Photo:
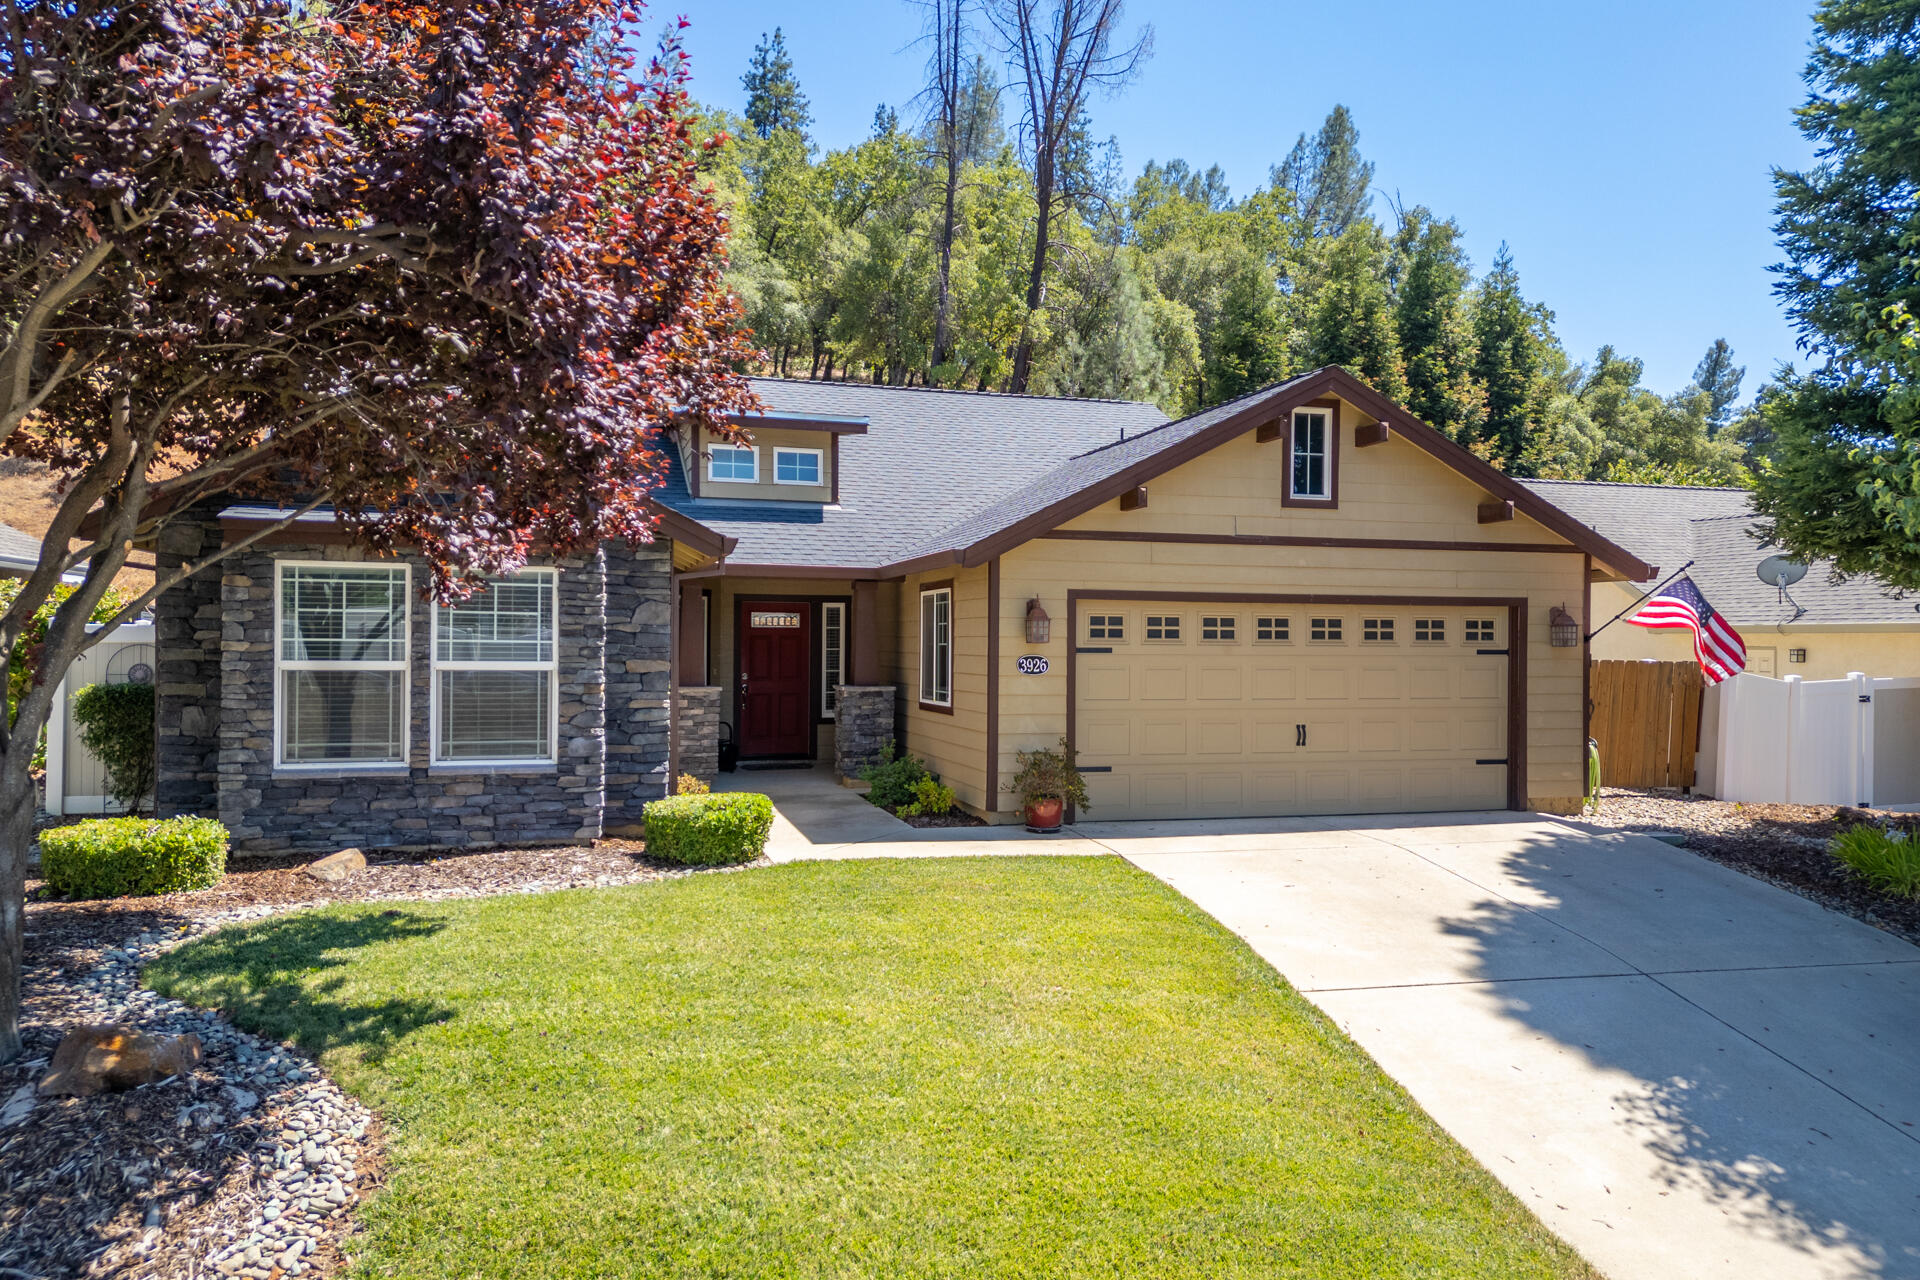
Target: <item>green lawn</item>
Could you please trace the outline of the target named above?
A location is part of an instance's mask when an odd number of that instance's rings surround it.
[[[1446,1137],[1361,1053],[1244,946],[1154,880],[1113,858],[817,862],[613,890],[323,910],[227,931],[174,953],[147,970],[161,992],[231,1010],[242,1024],[319,1051],[335,1077],[392,1122],[390,1187],[365,1207],[364,1274],[409,1277],[1416,1277],[1587,1276],[1594,1274]]]

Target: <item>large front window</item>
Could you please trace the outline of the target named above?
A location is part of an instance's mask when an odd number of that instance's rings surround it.
[[[949,588],[922,591],[920,595],[920,701],[924,704],[943,707],[951,706],[952,653],[951,648],[951,613],[952,593]]]
[[[408,612],[407,568],[283,563],[278,566],[278,762],[284,765],[394,764],[406,761]]]
[[[1324,411],[1298,411],[1293,416],[1290,479],[1290,496],[1297,498],[1324,499],[1330,497],[1328,462],[1328,414]]]
[[[557,576],[554,570],[535,569],[507,579],[493,579],[485,589],[456,604],[436,608],[433,656],[434,678],[434,760],[444,763],[528,763],[554,760],[556,657],[555,625]]]

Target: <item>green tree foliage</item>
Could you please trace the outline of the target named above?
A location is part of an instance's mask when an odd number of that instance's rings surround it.
[[[746,118],[759,138],[766,139],[783,130],[804,133],[811,123],[810,107],[801,90],[780,28],[776,27],[771,36],[764,34],[756,47],[748,71],[742,76],[742,84],[747,93]]]
[[[1778,542],[1803,559],[1829,558],[1842,574],[1871,573],[1898,587],[1920,589],[1920,406],[1915,403],[1916,372],[1913,317],[1920,308],[1920,131],[1920,5],[1911,0],[1824,0],[1816,12],[1816,44],[1805,74],[1811,97],[1798,111],[1798,126],[1820,158],[1803,172],[1775,171],[1779,237],[1786,257],[1776,289],[1818,367],[1805,374],[1785,370],[1759,412],[1760,428],[1769,438],[1768,463],[1759,473],[1756,504]]]
[[[1429,210],[1419,206],[1404,215],[1393,249],[1403,260],[1395,306],[1396,327],[1405,356],[1408,407],[1422,420],[1446,432],[1456,442],[1470,445],[1478,441],[1487,415],[1487,392],[1474,373],[1478,349],[1465,298],[1471,274],[1456,222],[1436,219]]]
[[[1284,161],[1270,174],[1274,186],[1290,194],[1305,226],[1316,237],[1338,237],[1363,216],[1370,202],[1374,163],[1363,160],[1358,150],[1359,133],[1346,106],[1336,104],[1311,142],[1303,132]]]
[[[1337,364],[1345,366],[1392,399],[1404,400],[1408,392],[1393,303],[1385,275],[1391,248],[1377,223],[1365,218],[1323,244],[1316,262],[1316,287],[1306,321],[1307,365]]]
[[[1710,430],[1711,395],[1693,384],[1666,398],[1641,385],[1642,361],[1621,356],[1610,346],[1601,348],[1592,364],[1574,373],[1572,393],[1551,398],[1544,430],[1537,434],[1525,459],[1527,472],[1553,478],[1625,480],[1640,483],[1739,485],[1749,481],[1739,444],[1731,438],[1716,438]]]
[[[1725,338],[1715,340],[1695,369],[1692,383],[1709,394],[1708,420],[1715,432],[1725,427],[1729,420],[1746,372],[1744,367],[1735,366],[1732,361],[1732,350]]]

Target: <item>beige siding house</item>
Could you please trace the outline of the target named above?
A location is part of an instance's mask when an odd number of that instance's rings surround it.
[[[677,672],[686,705],[713,703],[746,766],[829,759],[852,770],[885,738],[926,760],[974,814],[1012,822],[1018,805],[1003,789],[1020,750],[1073,741],[1099,818],[1165,818],[1509,808],[1572,812],[1581,794],[1586,633],[1612,584],[1651,578],[1652,566],[1629,549],[1460,449],[1342,370],[1329,367],[1174,423],[1142,404],[766,380],[755,382],[767,412],[748,423],[758,461],[708,439],[683,438],[663,503],[727,540],[726,557],[676,576]],[[817,450],[821,490],[765,482],[775,449]],[[704,758],[706,744],[681,742],[681,753]]]
[[[1809,680],[1839,679],[1856,670],[1877,677],[1920,677],[1920,599],[1899,595],[1872,577],[1833,582],[1829,565],[1813,564],[1803,579],[1783,592],[1759,580],[1757,566],[1780,549],[1766,545],[1756,531],[1749,492],[1741,489],[1530,480],[1524,485],[1658,568],[1662,577],[1685,568],[1712,605],[1737,628],[1748,648],[1748,671],[1775,678],[1797,675]],[[1646,629],[1620,621],[1606,627],[1591,641],[1594,659],[1692,661],[1692,636],[1684,631]],[[1634,605],[1656,581],[1596,584],[1593,609],[1600,624]]]

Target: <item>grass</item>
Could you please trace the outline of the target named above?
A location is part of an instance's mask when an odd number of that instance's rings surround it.
[[[1893,897],[1913,899],[1920,898],[1920,842],[1904,833],[1893,833],[1876,826],[1858,825],[1843,832],[1831,841],[1830,851],[1873,889]]]
[[[146,974],[162,993],[228,1009],[245,1025],[313,1048],[342,1083],[388,1118],[392,1181],[367,1207],[359,1275],[421,1277],[1582,1277],[1595,1274],[1429,1121],[1381,1071],[1244,946],[1163,886],[1117,860],[1051,858],[811,863],[628,888],[389,907],[341,906],[227,930],[163,957]]]

